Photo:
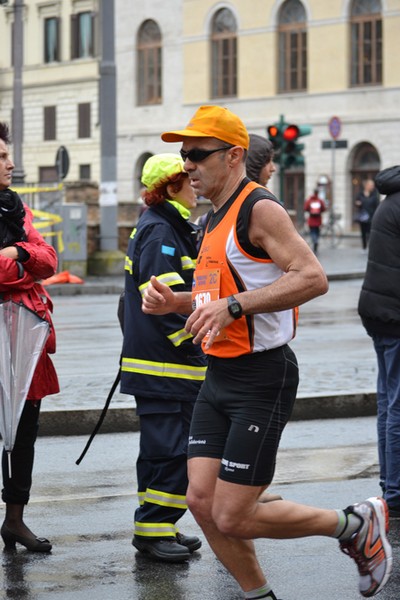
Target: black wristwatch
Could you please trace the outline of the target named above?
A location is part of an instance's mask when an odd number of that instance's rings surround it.
[[[227,298],[228,304],[228,310],[230,314],[234,319],[240,319],[243,313],[242,311],[242,307],[238,300],[232,295]]]

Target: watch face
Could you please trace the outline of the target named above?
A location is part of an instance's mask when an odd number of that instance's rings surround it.
[[[231,311],[234,315],[240,314],[240,307],[237,303],[233,303],[230,305]]]
[[[237,319],[241,317],[242,315],[242,308],[239,302],[232,296],[228,298],[228,308],[229,312],[233,318]]]

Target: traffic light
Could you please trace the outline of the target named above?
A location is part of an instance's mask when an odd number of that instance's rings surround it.
[[[304,144],[298,143],[298,138],[309,134],[313,131],[310,125],[303,125],[299,126],[294,124],[289,124],[285,122],[283,115],[280,116],[280,121],[267,127],[268,138],[272,142],[274,150],[274,160],[279,164],[282,171],[293,166],[300,166],[304,165],[304,158],[302,152],[304,148]]]
[[[298,143],[298,138],[307,135],[311,134],[312,130],[311,126],[307,125],[299,126],[292,124],[286,126],[282,134],[283,141],[281,149],[280,162],[281,168],[287,169],[293,166],[304,166],[304,159],[302,152],[304,149],[304,144]]]
[[[272,142],[275,153],[275,158],[277,159],[283,140],[282,135],[282,131],[281,124],[275,124],[267,127],[268,137],[271,142]]]

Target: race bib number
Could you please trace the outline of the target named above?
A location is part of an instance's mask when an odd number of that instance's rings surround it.
[[[196,308],[211,301],[219,299],[220,285],[220,269],[207,269],[207,270],[194,271],[194,276],[192,290],[192,300],[193,308]]]
[[[220,269],[208,269],[204,270],[195,270],[192,289],[192,306],[194,310],[200,306],[219,299],[220,295]],[[228,338],[224,330],[221,330],[214,340],[214,343]],[[206,340],[209,334],[205,335]]]

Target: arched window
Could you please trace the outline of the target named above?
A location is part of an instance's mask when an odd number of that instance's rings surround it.
[[[351,85],[376,85],[382,83],[382,31],[381,4],[380,0],[354,0],[351,9]]]
[[[282,6],[279,13],[279,21],[278,34],[279,46],[278,50],[279,60],[279,79],[278,86],[280,92],[306,91],[307,87],[307,44],[306,15],[305,10],[302,4],[299,0],[287,0]]]
[[[137,101],[138,105],[160,104],[162,100],[162,60],[161,33],[157,24],[152,20],[146,20],[139,29],[137,40]]]
[[[212,25],[211,42],[211,68],[212,78],[211,87],[212,97],[218,97],[237,96],[237,26],[235,18],[231,11],[227,8],[223,8],[216,13],[213,19]]]

